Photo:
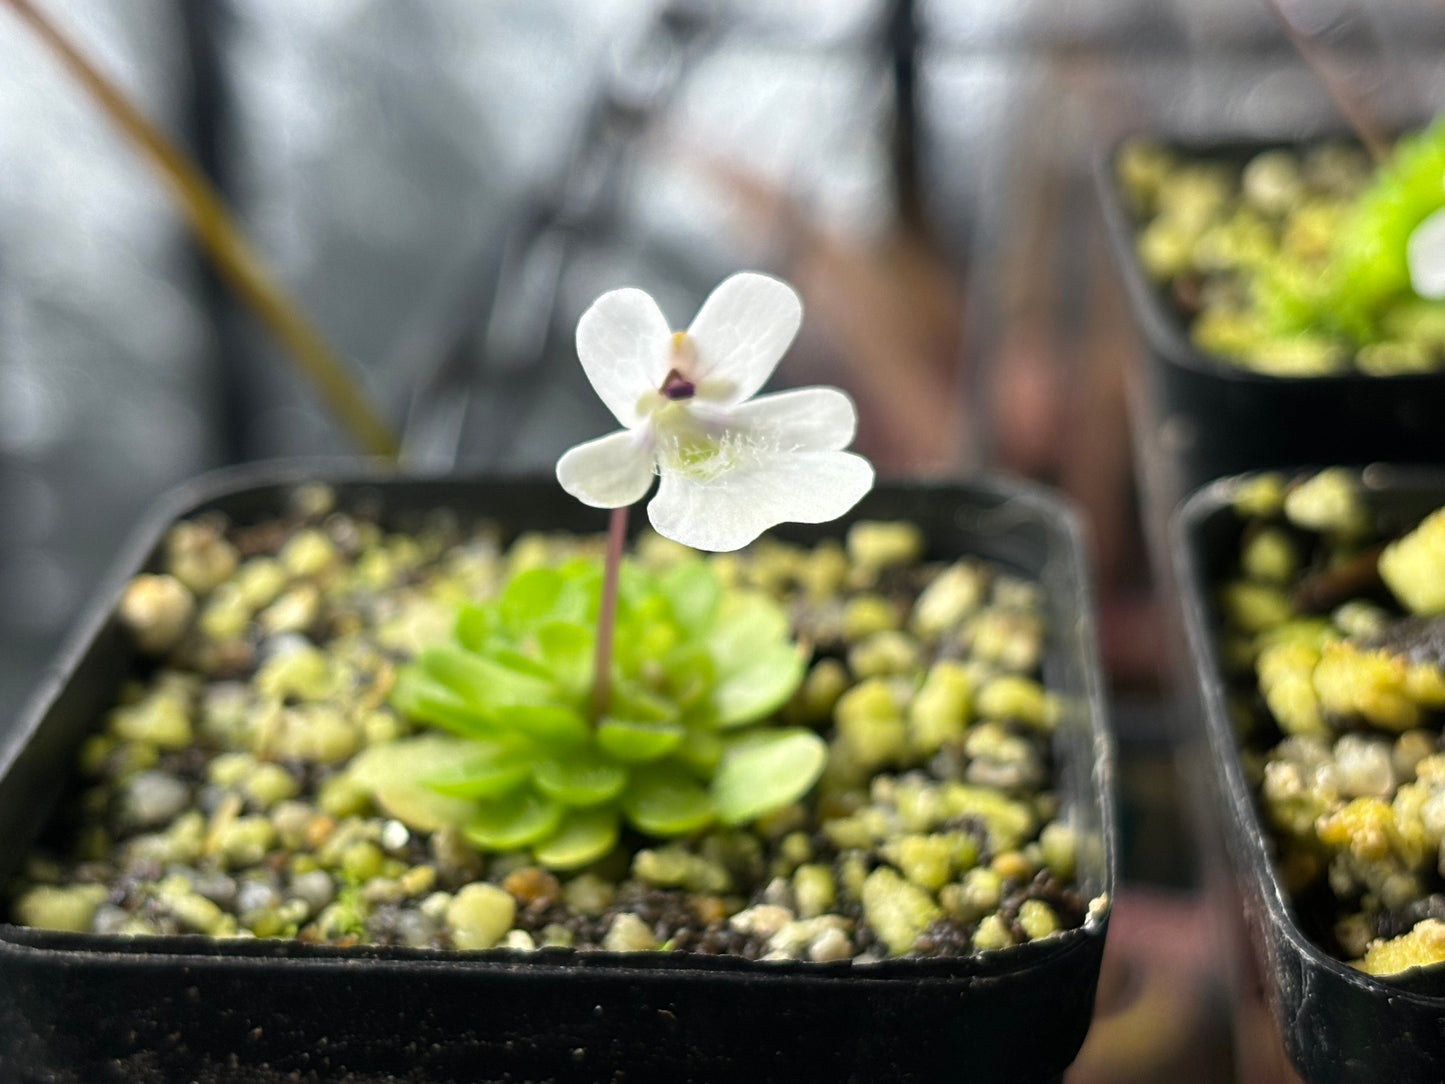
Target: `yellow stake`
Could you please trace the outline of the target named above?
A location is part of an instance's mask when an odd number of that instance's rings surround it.
[[[171,189],[201,243],[234,290],[271,331],[318,390],[330,411],[366,453],[395,459],[399,448],[397,437],[365,395],[358,382],[298,306],[289,299],[231,218],[219,194],[187,157],[129,101],[123,92],[96,69],[52,22],[27,0],[4,0],[43,39],[158,171]]]

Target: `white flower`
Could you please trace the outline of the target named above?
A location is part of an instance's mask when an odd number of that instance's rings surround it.
[[[714,289],[685,333],[672,331],[652,297],[637,288],[604,293],[582,316],[577,329],[577,349],[588,380],[625,429],[570,448],[557,463],[557,478],[566,491],[592,507],[613,508],[634,503],[646,495],[655,472],[662,480],[648,510],[653,527],[662,535],[694,548],[718,552],[738,549],[781,522],[826,522],[846,512],[873,486],[874,472],[866,458],[844,451],[856,430],[856,412],[849,396],[835,388],[811,387],[751,398],[766,381],[801,326],[802,303],[787,283],[759,273],[738,273]]]
[[[1412,288],[1421,298],[1434,299],[1445,299],[1445,206],[1430,215],[1417,226],[1407,241],[1407,262]]]

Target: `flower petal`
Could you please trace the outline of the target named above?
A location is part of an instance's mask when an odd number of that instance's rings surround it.
[[[763,386],[797,333],[802,319],[802,304],[796,292],[781,280],[751,271],[735,274],[720,284],[705,301],[687,332],[697,358],[693,376],[701,398],[726,407],[751,397]]]
[[[623,426],[633,428],[641,421],[636,405],[643,395],[660,387],[670,368],[672,352],[671,332],[666,320],[652,297],[640,289],[626,288],[603,293],[584,313],[578,323],[576,338],[577,351],[584,370],[597,393]]]
[[[1421,222],[1411,234],[1407,244],[1407,260],[1412,288],[1421,298],[1436,299],[1445,298],[1445,207],[1433,213]]]
[[[697,549],[724,552],[741,548],[767,529],[783,522],[817,523],[832,520],[846,512],[873,486],[874,470],[862,456],[840,451],[808,451],[761,457],[749,465],[705,480],[685,473],[664,473],[656,496],[647,507],[652,526],[664,536]]]
[[[614,508],[634,503],[644,496],[652,483],[654,462],[649,431],[621,430],[570,448],[559,460],[556,467],[557,479],[564,490],[587,505],[603,508]]]
[[[756,443],[768,443],[778,451],[836,451],[847,447],[855,435],[857,424],[857,413],[851,397],[839,389],[830,387],[809,387],[767,395],[739,404],[726,412],[726,424],[729,428],[748,431]]]

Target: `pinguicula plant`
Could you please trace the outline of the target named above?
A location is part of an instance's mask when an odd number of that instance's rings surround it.
[[[689,834],[712,824],[742,825],[803,797],[822,773],[828,746],[812,730],[766,724],[801,682],[807,660],[780,606],[761,592],[724,587],[706,560],[693,555],[657,572],[623,560],[627,509],[661,479],[648,513],[658,533],[697,550],[736,550],[779,522],[824,522],[845,513],[872,487],[874,472],[866,459],[845,451],[857,426],[853,402],[836,388],[807,388],[754,398],[799,330],[802,304],[788,284],[766,275],[741,272],[718,286],[685,332],[672,332],[653,299],[639,289],[616,290],[600,297],[578,322],[577,351],[591,383],[624,429],[569,449],[556,466],[561,486],[588,505],[612,509],[605,559],[523,571],[494,598],[460,607],[452,641],[424,649],[400,672],[391,702],[405,715],[439,729],[368,750],[350,769],[388,811],[418,828],[456,824],[476,847],[495,852],[530,849],[539,865],[573,869],[601,858],[616,846],[624,823],[652,838]]]

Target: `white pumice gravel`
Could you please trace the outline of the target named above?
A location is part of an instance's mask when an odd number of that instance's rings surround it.
[[[780,721],[817,730],[829,742],[829,761],[815,792],[747,829],[716,826],[666,841],[625,838],[614,852],[583,870],[543,871],[527,853],[480,854],[452,824],[422,828],[384,812],[346,770],[357,753],[415,730],[387,701],[399,668],[420,645],[448,635],[459,599],[494,593],[512,570],[598,552],[598,540],[529,533],[505,543],[498,528],[437,515],[391,530],[339,507],[328,489],[312,486],[290,521],[234,526],[213,515],[175,527],[164,565],[137,582],[126,618],[149,661],[143,675],[126,681],[80,753],[77,829],[53,849],[34,852],[10,886],[10,917],[26,924],[115,935],[196,933],[524,954],[551,945],[590,951],[686,951],[832,963],[897,955],[954,956],[1028,936],[1020,916],[1040,935],[1084,921],[1084,904],[1072,882],[1076,841],[1051,790],[1051,735],[1058,709],[1035,669],[1048,644],[1040,588],[972,557],[930,564],[914,525],[864,522],[838,540],[807,548],[764,538],[748,550],[709,558],[721,582],[773,592],[814,657]],[[640,561],[667,563],[683,551],[647,535],[636,546]],[[1370,749],[1356,774],[1371,787],[1381,759]]]

